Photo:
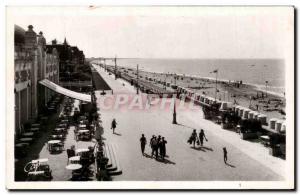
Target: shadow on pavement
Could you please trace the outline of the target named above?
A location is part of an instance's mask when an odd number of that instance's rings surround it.
[[[144,153],[144,156],[147,158],[152,158],[150,159],[154,158],[152,156],[147,154],[148,153]]]
[[[206,150],[205,150],[201,147],[195,147],[191,146],[190,148],[191,148],[198,151],[206,152]]]
[[[201,146],[202,149],[206,150],[213,151],[213,149],[209,147]]]
[[[170,164],[175,165],[176,163],[171,161],[167,159],[162,159],[158,158],[157,160],[156,158],[156,161],[166,164]]]
[[[226,162],[225,164],[230,167],[235,168],[237,167],[233,165]]]

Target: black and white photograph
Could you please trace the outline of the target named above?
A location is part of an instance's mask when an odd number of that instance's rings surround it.
[[[295,142],[294,33],[294,7],[290,6],[6,6],[6,122],[6,188],[11,189],[116,189],[147,189],[151,190],[174,189],[194,189],[198,190],[221,189],[246,190],[253,189],[295,189]]]

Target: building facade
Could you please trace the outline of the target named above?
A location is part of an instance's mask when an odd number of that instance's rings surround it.
[[[78,49],[78,47],[69,45],[65,37],[63,44],[60,44],[56,41],[58,40],[54,40],[53,39],[52,44],[47,45],[47,48],[55,48],[59,54],[59,58],[60,64],[59,66],[60,78],[65,77],[66,77],[71,73],[76,72],[76,70],[79,65],[83,65],[85,61],[85,56],[83,51]]]
[[[15,66],[14,64],[15,72],[15,86],[14,90],[15,98],[15,134],[18,135],[22,133],[24,124],[35,119],[38,115],[43,114],[43,111],[47,103],[54,94],[53,92],[38,84],[38,82],[43,79],[48,79],[55,83],[59,83],[59,54],[55,48],[47,48],[46,41],[41,31],[38,36],[30,24],[27,31],[16,25],[15,24],[14,47],[15,52],[14,56]]]

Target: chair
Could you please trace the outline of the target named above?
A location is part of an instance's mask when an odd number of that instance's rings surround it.
[[[75,151],[71,149],[67,149],[68,163],[69,165],[69,158],[73,157],[74,155],[75,157]]]

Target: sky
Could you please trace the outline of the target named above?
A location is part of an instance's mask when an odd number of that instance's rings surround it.
[[[42,31],[48,43],[55,39],[62,43],[66,36],[68,43],[77,46],[85,52],[86,57],[112,57],[116,56],[122,58],[228,58],[246,58],[250,59],[269,58],[284,58],[292,43],[293,27],[293,10],[289,7],[282,8],[276,7],[192,7],[89,7],[7,7],[7,25],[16,24],[26,29],[29,24],[33,25],[36,33]]]

